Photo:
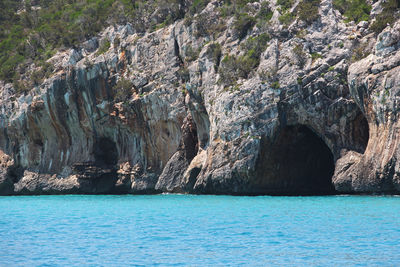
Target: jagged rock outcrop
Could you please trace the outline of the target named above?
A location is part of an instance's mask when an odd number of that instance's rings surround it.
[[[196,127],[194,122],[190,114],[185,118],[182,127],[182,134],[181,141],[180,145],[177,150],[167,163],[164,168],[159,178],[155,188],[157,190],[171,192],[185,192],[191,190],[195,181],[192,179],[186,180],[182,178],[189,165],[198,152],[198,140]]]
[[[377,37],[368,31],[368,23],[345,23],[338,11],[334,10],[330,0],[322,0],[319,10],[320,18],[309,26],[297,20],[285,27],[279,23],[277,8],[271,3],[274,14],[268,28],[269,41],[260,57],[260,64],[245,78],[239,78],[232,87],[221,84],[220,63],[224,55],[244,55],[242,47],[248,38],[259,35],[258,25],[251,28],[243,39],[233,29],[233,18],[220,18],[226,26],[219,35],[196,34],[202,22],[195,20],[190,24],[182,20],[159,30],[141,35],[134,33],[130,25],[111,27],[79,48],[56,54],[50,61],[56,68],[53,76],[24,95],[16,95],[11,84],[2,84],[0,91],[0,194],[127,193],[150,193],[167,192],[221,194],[314,194],[374,192],[395,193],[400,191],[397,155],[397,92],[400,88],[398,79],[399,39],[399,24],[386,30]],[[376,47],[372,54],[358,62],[352,63],[353,52],[361,43]],[[212,1],[201,13],[208,18],[219,18],[218,1]],[[112,47],[104,54],[98,56],[97,49],[103,39],[109,39]],[[221,56],[209,51],[215,43],[220,44]],[[251,3],[256,12],[260,7],[259,3]],[[193,50],[199,52],[193,59]],[[121,42],[112,42],[117,37]]]
[[[378,35],[373,52],[369,56],[350,66],[348,78],[351,93],[355,100],[362,110],[368,120],[370,132],[370,140],[364,154],[348,153],[339,161],[334,180],[337,187],[341,192],[380,193],[396,193],[400,192],[399,142],[398,119],[400,84],[399,74],[400,70],[400,22],[397,22],[392,28],[388,27]]]

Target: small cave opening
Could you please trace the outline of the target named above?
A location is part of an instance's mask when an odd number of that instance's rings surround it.
[[[191,160],[197,155],[198,151],[198,145],[197,128],[195,123],[193,119],[191,117],[186,120],[186,123],[184,129],[183,127],[182,136],[182,144],[185,150],[186,157],[186,161],[187,160],[189,164]]]
[[[334,158],[332,153],[323,140],[309,128],[303,125],[297,125],[283,127],[273,141],[265,138],[261,139],[261,148],[258,160],[256,166],[256,179],[253,187],[255,194],[286,195],[327,195],[334,194],[335,190],[332,182],[332,178],[334,171]]]
[[[117,164],[118,158],[118,152],[117,147],[114,141],[113,142],[110,138],[102,137],[98,139],[97,139],[93,147],[93,152],[95,160],[96,165],[98,165],[113,166]]]
[[[355,152],[364,153],[368,144],[369,138],[369,127],[368,122],[363,113],[360,111],[358,115],[356,116],[351,125],[352,125],[351,137],[352,139],[352,146],[354,146],[350,149],[357,151]]]

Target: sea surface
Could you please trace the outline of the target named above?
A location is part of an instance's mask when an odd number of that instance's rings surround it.
[[[199,266],[400,266],[400,197],[364,196],[290,197],[271,197],[267,196],[253,197],[176,195],[132,196],[71,196],[38,196],[0,197],[0,266]]]

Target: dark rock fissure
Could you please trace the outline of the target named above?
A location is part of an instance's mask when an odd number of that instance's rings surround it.
[[[369,128],[368,123],[364,115],[360,112],[356,117],[353,122],[353,128],[352,135],[354,150],[360,153],[364,153],[368,143],[369,139]]]
[[[174,53],[180,66],[183,66],[184,64],[184,62],[181,55],[180,54],[180,48],[177,40],[175,38],[174,41]]]
[[[197,127],[190,114],[183,120],[181,141],[177,151],[169,160],[159,178],[156,186],[156,190],[167,192],[183,192],[190,191],[193,187],[196,178],[201,170],[192,171],[188,181],[185,181],[183,176],[190,163],[198,152],[199,146],[197,135]]]
[[[332,184],[332,178],[334,171],[334,161],[332,153],[323,140],[307,127],[303,125],[298,125],[294,126],[287,126],[280,130],[275,140],[270,140],[262,139],[261,149],[257,163],[256,172],[256,178],[253,187],[256,194],[299,195],[319,195],[334,194],[335,190]]]

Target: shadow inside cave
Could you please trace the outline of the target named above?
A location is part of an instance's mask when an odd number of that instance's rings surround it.
[[[115,184],[118,178],[117,173],[118,151],[115,142],[106,137],[100,137],[94,143],[93,148],[94,162],[75,163],[73,167],[75,172],[79,175],[78,180],[82,191],[88,194],[104,194],[113,193],[115,189]]]
[[[252,188],[255,194],[286,195],[328,195],[337,193],[332,183],[332,178],[334,171],[334,159],[330,150],[321,138],[305,125],[297,125],[283,127],[274,140],[270,141],[263,138],[260,152],[256,167],[256,177]]]
[[[97,165],[104,166],[113,166],[117,164],[118,158],[118,151],[115,142],[108,138],[104,137],[97,139],[93,147],[93,152],[95,159],[96,166]]]
[[[352,128],[350,137],[352,142],[352,146],[350,149],[363,154],[365,151],[368,144],[369,138],[369,126],[367,120],[364,115],[360,112],[359,113],[352,122],[351,125]]]

